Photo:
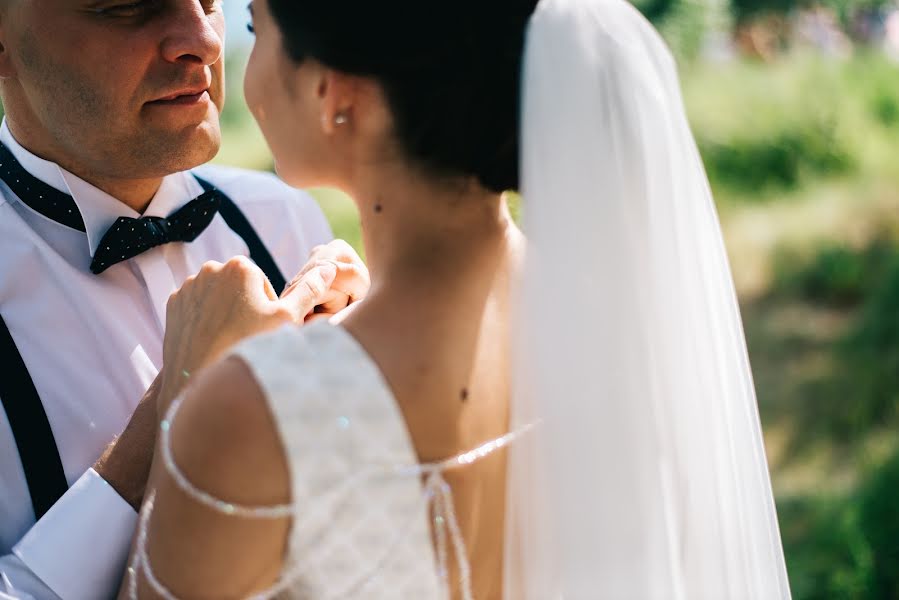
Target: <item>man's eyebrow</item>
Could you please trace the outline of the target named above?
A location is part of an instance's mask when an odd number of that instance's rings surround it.
[[[253,13],[254,15],[253,2],[249,2],[247,6],[247,9],[252,17]]]

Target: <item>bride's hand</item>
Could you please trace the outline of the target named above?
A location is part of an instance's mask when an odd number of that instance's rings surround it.
[[[263,272],[246,257],[236,257],[223,264],[212,261],[205,264],[197,275],[187,279],[181,288],[170,297],[167,308],[166,332],[163,351],[164,379],[158,406],[162,414],[190,377],[204,367],[216,361],[233,345],[246,338],[289,323],[302,324],[318,305],[325,303],[339,270],[334,261],[319,261],[308,267],[288,292],[279,298]]]
[[[353,303],[363,300],[368,293],[370,285],[369,271],[356,251],[346,242],[338,239],[327,244],[314,247],[307,263],[283,292],[282,299],[291,294],[296,293],[299,285],[307,285],[303,278],[307,273],[328,263],[332,263],[337,269],[337,274],[332,284],[312,313],[306,316],[305,320],[335,315]]]

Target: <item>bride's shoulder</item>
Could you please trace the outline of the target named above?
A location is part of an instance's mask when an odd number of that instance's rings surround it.
[[[222,360],[206,369],[189,387],[171,429],[172,447],[176,461],[189,480],[202,490],[233,503],[253,506],[282,504],[289,499],[289,469],[281,438],[285,407],[305,402],[315,405],[316,399],[329,396],[320,387],[339,378],[346,381],[345,360],[339,355],[346,350],[346,342],[339,328],[322,321],[305,327],[287,326],[255,336],[239,344]],[[338,377],[337,368],[343,371]]]
[[[215,497],[234,504],[253,506],[279,505],[289,501],[290,493],[289,468],[280,445],[275,418],[269,409],[265,392],[247,363],[238,356],[232,355],[204,370],[185,392],[176,418],[169,424],[172,455],[179,468],[194,485]]]
[[[324,320],[304,327],[284,327],[253,337],[237,345],[224,359],[202,372],[191,385],[171,426],[171,440],[176,462],[192,483],[213,496],[235,504],[258,506],[281,505],[290,498],[290,473],[301,463],[304,473],[315,469],[316,458],[303,450],[356,439],[346,435],[350,423],[379,435],[378,441],[363,450],[406,459],[413,456],[397,409],[378,369],[352,335],[340,326]]]

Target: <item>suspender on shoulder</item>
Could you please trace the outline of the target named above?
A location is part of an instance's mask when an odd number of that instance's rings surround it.
[[[287,283],[271,255],[254,229],[235,203],[218,189],[222,197],[222,201],[219,212],[229,227],[244,240],[250,251],[250,257],[266,275],[271,283],[276,293],[280,294],[285,288]],[[206,192],[217,189],[214,185],[196,175],[193,175]]]

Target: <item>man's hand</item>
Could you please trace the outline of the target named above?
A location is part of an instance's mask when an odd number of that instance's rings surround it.
[[[369,288],[369,273],[358,255],[346,242],[338,240],[314,249],[307,264],[279,298],[261,270],[246,257],[237,257],[224,264],[213,262],[206,263],[198,275],[189,278],[169,300],[163,354],[165,377],[159,397],[158,410],[161,417],[192,374],[220,358],[231,347],[245,338],[291,323],[301,324],[317,316],[334,314],[366,296]]]
[[[333,262],[323,261],[306,272],[293,288],[278,298],[264,273],[246,257],[236,257],[225,263],[207,262],[196,276],[188,278],[180,289],[170,297],[167,308],[166,334],[163,348],[164,378],[158,406],[160,417],[180,391],[189,377],[218,359],[230,348],[245,338],[291,323],[302,323],[325,298],[337,276],[338,268]]]
[[[314,249],[307,264],[279,298],[262,272],[249,259],[238,257],[223,265],[215,262],[207,263],[198,275],[190,278],[169,300],[164,348],[164,368],[145,394],[123,433],[108,447],[93,469],[138,511],[143,498],[152,462],[159,420],[192,373],[215,361],[232,346],[246,337],[289,323],[301,324],[315,317],[334,314],[366,296],[369,288],[368,271],[358,254],[345,242],[338,240]]]

